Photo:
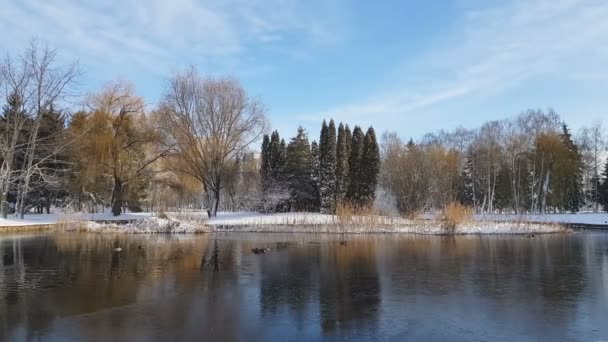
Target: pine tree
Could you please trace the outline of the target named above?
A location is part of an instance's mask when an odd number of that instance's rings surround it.
[[[7,217],[9,208],[8,201],[14,201],[13,182],[14,184],[13,173],[21,168],[24,162],[25,156],[25,151],[29,136],[29,132],[32,125],[32,120],[27,115],[25,111],[23,98],[17,93],[12,93],[7,96],[6,103],[3,107],[2,115],[0,118],[0,134],[4,145],[2,149],[0,157],[3,163],[2,182],[0,191],[1,203],[1,211],[3,219]]]
[[[352,135],[351,150],[349,158],[349,185],[346,197],[350,203],[360,203],[361,199],[360,191],[362,186],[360,181],[361,177],[361,162],[363,151],[365,136],[363,132],[359,126],[355,126]]]
[[[263,197],[268,189],[268,186],[270,182],[270,166],[271,160],[270,162],[271,157],[270,148],[270,137],[266,134],[263,135],[263,140],[261,148],[261,165],[260,169],[261,187]]]
[[[305,130],[300,125],[296,137],[292,138],[287,147],[286,170],[286,175],[289,186],[290,196],[292,205],[292,209],[299,210],[310,210],[315,208],[316,197],[315,193],[316,189],[312,176],[313,172],[312,168],[313,164],[310,145],[308,141],[308,137]]]
[[[314,202],[312,210],[319,211],[320,203],[320,151],[317,142],[313,140],[311,144],[311,158],[312,164],[311,177],[313,182],[314,190]]]
[[[364,139],[363,150],[361,158],[361,167],[360,178],[358,181],[361,187],[360,190],[360,196],[359,205],[367,207],[373,205],[380,169],[380,156],[379,149],[374,129],[371,126],[366,133]]]
[[[320,190],[321,212],[326,213],[333,213],[335,209],[336,170],[336,131],[334,121],[331,119],[328,126],[324,120],[322,128],[320,147]]]
[[[64,191],[67,179],[67,171],[66,164],[68,157],[64,151],[58,150],[64,136],[65,122],[63,114],[55,109],[55,105],[51,104],[48,110],[44,111],[42,114],[38,135],[40,142],[37,146],[36,153],[36,160],[46,160],[40,163],[40,173],[33,176],[33,187],[28,197],[37,204],[38,213],[42,213],[43,207],[49,214],[52,201],[61,200],[68,194]],[[149,182],[143,185],[147,186]]]
[[[335,201],[337,205],[343,203],[348,189],[350,169],[349,171],[350,143],[350,133],[347,126],[345,127],[341,122],[338,129],[338,134],[336,150],[336,188],[335,192],[336,196]]]
[[[271,132],[270,138],[264,137],[262,144],[262,163],[261,167],[262,183],[262,203],[264,212],[273,211],[285,211],[287,206],[288,194],[288,187],[285,174],[286,164],[286,145],[284,140],[280,138],[278,131]]]
[[[573,140],[566,124],[562,124],[562,133],[560,136],[562,144],[563,145],[558,156],[558,160],[555,165],[555,169],[556,177],[552,191],[555,196],[553,203],[561,209],[572,212],[577,212],[583,203],[582,178],[582,159],[578,147]]]
[[[601,176],[601,184],[599,190],[599,202],[603,207],[604,211],[608,212],[608,160],[607,160],[605,165],[604,170]]]

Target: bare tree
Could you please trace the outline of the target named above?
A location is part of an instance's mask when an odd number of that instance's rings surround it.
[[[18,96],[21,102],[20,108],[28,118],[34,122],[25,146],[25,155],[22,175],[19,180],[17,199],[17,212],[20,218],[24,217],[26,207],[25,203],[30,187],[30,181],[37,168],[34,157],[39,142],[38,133],[44,112],[48,111],[53,104],[66,100],[71,95],[70,88],[79,74],[79,69],[76,62],[62,67],[57,65],[57,52],[46,46],[39,46],[38,42],[33,39],[23,54],[18,58],[6,57],[2,73],[5,85],[4,90],[6,96]],[[15,150],[17,146],[14,138],[22,123],[16,123],[13,127],[13,136],[3,148],[5,156],[9,158],[3,162],[2,171],[1,187],[3,204],[2,215],[6,217],[6,197],[12,183],[12,176],[14,172],[12,166]]]
[[[263,106],[255,100],[249,98],[238,81],[231,78],[203,78],[194,68],[190,68],[187,72],[175,74],[171,79],[160,108],[166,120],[165,128],[177,151],[175,164],[179,171],[194,177],[202,183],[206,192],[214,194],[213,215],[217,214],[222,189],[226,186],[225,172],[236,156],[260,138],[267,129],[267,123]]]
[[[584,171],[584,181],[586,197],[591,203],[594,212],[599,212],[600,192],[600,177],[602,162],[602,157],[607,145],[606,137],[603,130],[602,122],[598,120],[593,123],[590,127],[582,127],[577,136],[577,143],[582,155]]]

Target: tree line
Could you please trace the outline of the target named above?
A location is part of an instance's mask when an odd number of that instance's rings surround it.
[[[472,207],[477,213],[494,213],[499,212],[516,213],[577,212],[582,209],[597,211],[602,207],[608,211],[608,162],[604,167],[602,163],[606,149],[606,141],[603,130],[599,122],[590,127],[585,127],[574,137],[568,127],[554,111],[529,110],[512,119],[487,122],[477,129],[459,128],[449,132],[442,131],[425,135],[418,143],[410,140],[404,143],[396,133],[384,133],[382,148],[383,165],[382,172],[382,184],[401,213],[406,214],[440,209],[455,202]]]
[[[441,209],[456,201],[481,213],[530,213],[592,211],[608,210],[608,165],[606,161],[606,136],[600,122],[573,133],[554,111],[529,110],[511,119],[487,122],[475,129],[461,128],[429,134],[418,140],[402,141],[396,132],[384,132],[379,147],[374,128],[350,127],[345,123],[323,122],[318,140],[310,142],[307,132],[302,128],[287,142],[275,131],[271,133],[263,104],[250,96],[236,79],[228,77],[206,77],[193,68],[169,75],[159,102],[151,107],[128,82],[112,82],[83,96],[76,93],[76,83],[81,73],[77,63],[62,63],[55,50],[33,41],[18,55],[7,55],[0,63],[1,112],[0,117],[0,196],[2,218],[12,214],[22,218],[28,212],[49,212],[53,206],[66,210],[97,212],[109,207],[115,216],[127,211],[209,208],[213,216],[218,210],[307,211],[334,213],[341,207],[361,209],[391,205],[404,215]],[[256,145],[261,140],[261,154]]]
[[[115,216],[127,211],[151,210],[155,207],[210,208],[215,215],[223,196],[235,197],[234,193],[250,186],[244,171],[254,171],[249,146],[259,140],[268,127],[264,108],[257,100],[250,98],[237,80],[225,77],[204,77],[193,68],[171,75],[161,99],[156,106],[150,109],[129,82],[110,82],[101,89],[79,97],[74,90],[80,72],[77,63],[62,64],[55,50],[33,41],[20,55],[8,56],[0,64],[0,86],[4,101],[0,121],[0,184],[2,215],[5,219],[11,212],[21,219],[30,210],[49,212],[53,206],[68,210],[96,212],[109,207]]]
[[[324,120],[321,129],[319,141],[310,143],[306,131],[301,127],[287,145],[276,130],[269,135],[264,135],[261,150],[261,209],[266,212],[279,211],[319,211],[323,213],[334,213],[338,206],[346,205],[361,209],[371,207],[374,202],[380,167],[380,153],[374,129],[370,126],[365,134],[360,126],[355,126],[352,132],[347,124],[340,123],[336,133],[336,127],[332,118],[328,123]]]

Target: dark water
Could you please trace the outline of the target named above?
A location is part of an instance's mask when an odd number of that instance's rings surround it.
[[[119,236],[82,234],[0,235],[0,340],[80,340],[129,341],[146,340],[299,341],[310,340],[527,341],[608,340],[608,233],[578,233],[569,235],[549,235],[532,238],[496,236],[480,237],[432,237],[393,235],[363,236],[328,236],[268,234],[234,234],[183,236]],[[251,254],[252,247],[270,247],[271,251],[264,255]],[[121,253],[113,252],[115,245],[123,248]],[[348,240],[346,247],[340,244],[340,239]]]

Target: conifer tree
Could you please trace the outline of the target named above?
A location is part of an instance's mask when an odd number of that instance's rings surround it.
[[[35,152],[35,158],[39,163],[40,172],[33,177],[33,187],[29,196],[32,203],[37,204],[36,208],[40,214],[43,208],[49,213],[51,204],[53,201],[61,199],[67,195],[64,190],[68,172],[66,163],[68,156],[61,147],[63,143],[65,123],[63,114],[58,111],[52,103],[42,114],[38,135],[39,143]]]
[[[562,124],[562,132],[560,136],[562,145],[557,156],[557,160],[555,164],[555,180],[552,188],[553,204],[562,210],[573,212],[577,212],[582,205],[583,201],[582,180],[582,159],[578,147],[573,140],[566,124]]]
[[[261,185],[263,196],[267,190],[267,187],[270,181],[270,158],[271,160],[270,151],[270,137],[266,134],[263,135],[263,140],[261,148],[261,160],[260,173]]]
[[[276,130],[271,133],[269,141],[266,147],[263,147],[267,155],[261,157],[267,161],[262,160],[262,169],[267,169],[262,171],[267,175],[263,184],[263,207],[264,211],[284,211],[288,200],[288,186],[285,175],[286,163],[286,145],[284,139],[281,139],[279,134]],[[264,146],[264,139],[262,145]]]
[[[313,140],[311,144],[311,156],[312,166],[311,175],[313,183],[314,189],[314,204],[312,209],[317,210],[319,209],[320,203],[320,153],[319,147],[317,142]]]
[[[24,102],[21,96],[16,92],[8,94],[0,119],[0,133],[4,147],[0,151],[0,157],[2,161],[2,167],[0,171],[1,212],[2,218],[7,218],[9,205],[8,204],[9,196],[14,181],[13,177],[13,173],[22,166],[25,155],[25,148],[29,134],[28,130],[31,125],[31,120],[27,115],[24,108]]]
[[[331,119],[328,126],[324,120],[321,133],[320,152],[320,190],[321,212],[326,213],[333,213],[335,209],[336,165],[336,131],[334,121]]]
[[[289,186],[290,198],[292,205],[292,209],[299,210],[309,210],[314,209],[314,205],[316,200],[315,191],[316,191],[312,176],[313,172],[312,168],[313,164],[311,156],[311,150],[306,131],[300,126],[296,135],[287,146],[286,171],[286,176]]]
[[[363,132],[359,126],[355,126],[353,132],[352,136],[351,149],[349,159],[349,184],[346,197],[348,202],[355,203],[359,203],[361,200],[360,190],[362,186],[360,181],[361,177],[361,162],[363,151],[365,136]]]
[[[604,211],[608,212],[608,161],[607,159],[604,169],[600,178],[601,178],[601,184],[599,188],[599,201],[600,203],[603,207]]]
[[[336,152],[336,186],[335,195],[336,193],[335,204],[341,204],[344,200],[348,189],[349,179],[349,174],[350,172],[348,163],[350,155],[350,138],[347,125],[345,128],[341,122],[338,129],[338,134]]]
[[[361,169],[359,182],[360,186],[360,196],[358,205],[366,207],[371,206],[375,199],[375,192],[377,185],[380,168],[380,156],[379,149],[374,129],[371,126],[366,133],[364,139],[363,150],[361,158]]]

